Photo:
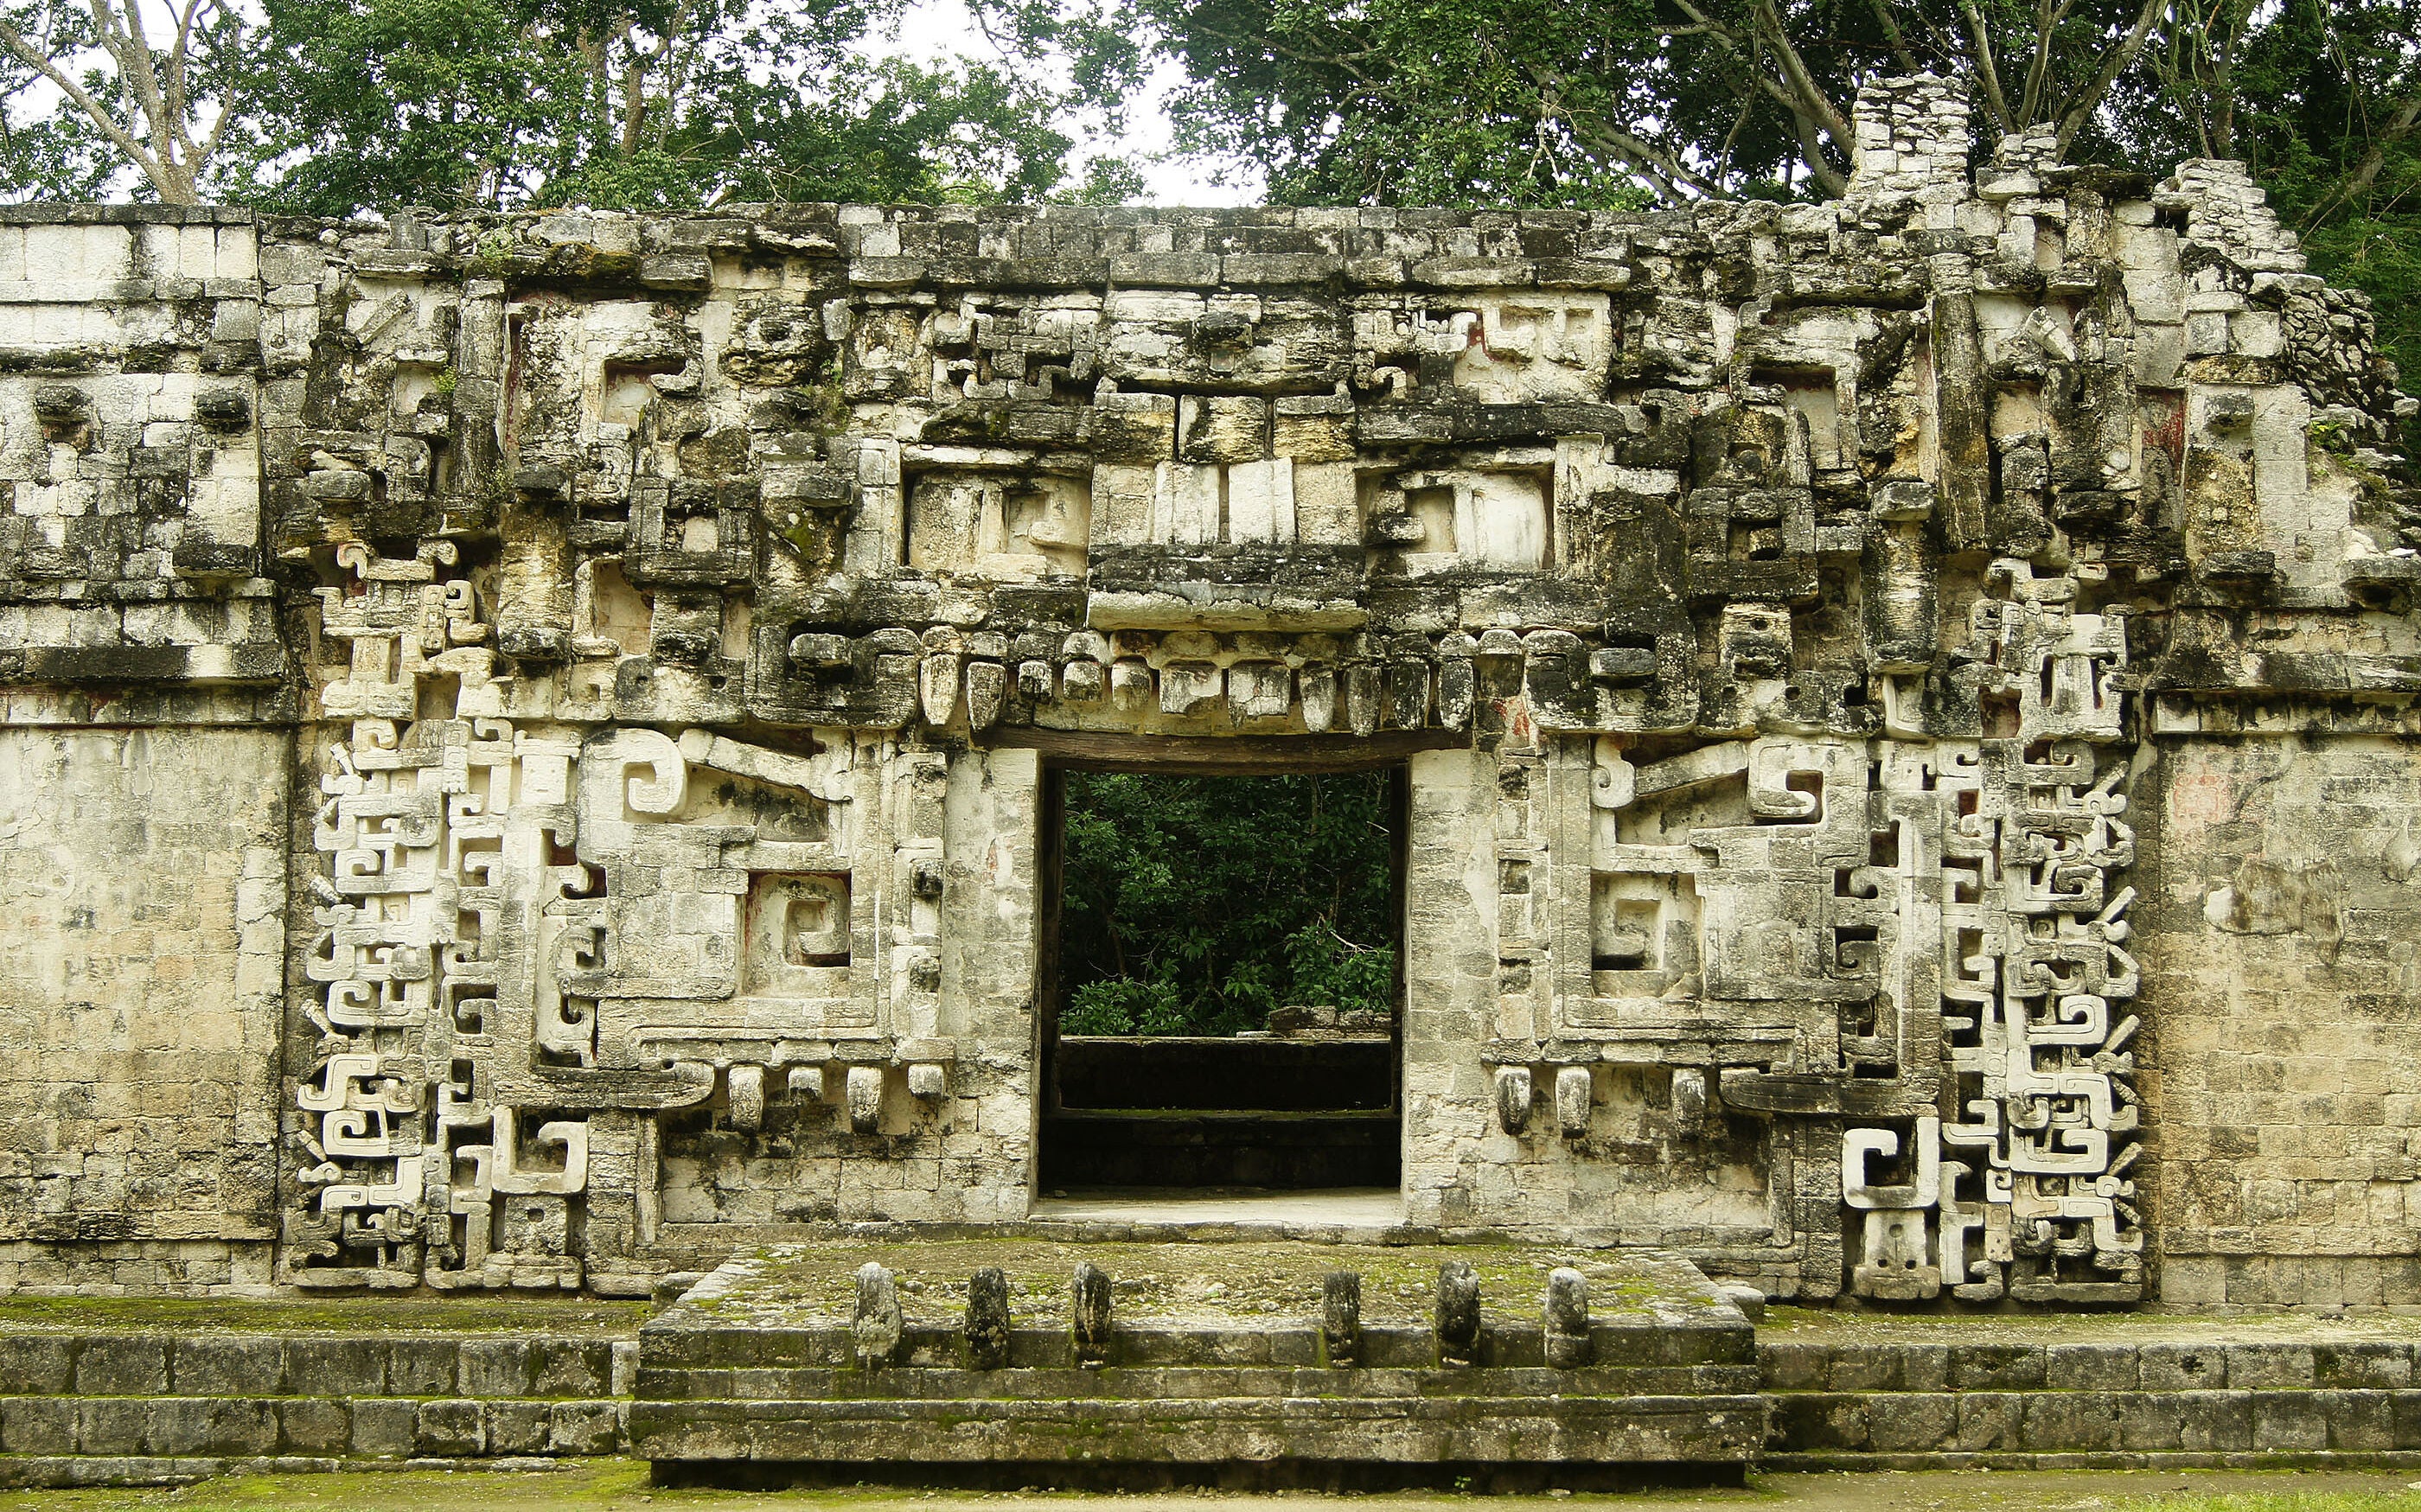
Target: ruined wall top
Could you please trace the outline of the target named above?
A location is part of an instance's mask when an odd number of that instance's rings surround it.
[[[1189,631],[1364,636],[1316,657],[1387,659],[1375,635],[1417,636],[1429,662],[1456,636],[1562,631],[1597,661],[1569,716],[1586,728],[1682,728],[1696,717],[1687,664],[1760,612],[1815,603],[1821,576],[1905,536],[1927,564],[2003,561],[2085,576],[2086,595],[2340,610],[2401,606],[2413,573],[2412,502],[2385,454],[2410,401],[2377,351],[2365,299],[2314,278],[2239,164],[2190,161],[2165,180],[2053,164],[2046,135],[2010,136],[1971,174],[1968,109],[1959,86],[1929,75],[1863,91],[1850,193],[1832,204],[1704,203],[1667,212],[775,206],[668,216],[587,211],[320,224],[209,210],[35,206],[0,210],[0,590],[11,681],[284,687],[310,705],[267,615],[279,573],[328,584],[389,555],[468,551],[501,596],[494,649],[547,665],[598,647],[745,662],[756,717],[870,718],[869,638],[982,632],[1057,668],[1087,632]],[[2261,687],[2275,672],[2205,646],[2166,671],[2188,685]],[[484,547],[514,518],[550,522],[544,561]],[[1797,652],[1913,669],[1935,651],[1812,647]],[[698,597],[746,600],[746,629]]]

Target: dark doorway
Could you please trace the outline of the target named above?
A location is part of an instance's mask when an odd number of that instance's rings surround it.
[[[1398,1096],[1404,772],[1394,765],[1372,770],[1204,775],[1061,767],[1049,775],[1048,833],[1052,849],[1043,987],[1046,1079],[1037,1174],[1045,1194],[1070,1190],[1397,1187],[1401,1165]]]

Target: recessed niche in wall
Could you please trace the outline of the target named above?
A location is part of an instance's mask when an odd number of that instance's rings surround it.
[[[949,470],[915,475],[909,490],[906,546],[908,565],[923,571],[965,571],[987,577],[1081,576],[1085,569],[1090,522],[1089,485],[1081,477]]]
[[[845,994],[851,950],[849,878],[838,874],[757,873],[752,876],[743,928],[742,988],[751,996],[825,998]]]
[[[1502,451],[1464,462],[1365,476],[1362,496],[1367,538],[1388,545],[1398,553],[1402,570],[1414,576],[1466,568],[1535,570],[1550,565],[1553,453],[1529,447]]]
[[[1601,997],[1660,997],[1676,978],[1697,970],[1697,898],[1694,879],[1685,872],[1663,874],[1599,873],[1592,878],[1590,916],[1594,990]]]

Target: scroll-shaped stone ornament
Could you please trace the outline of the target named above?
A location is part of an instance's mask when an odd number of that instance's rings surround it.
[[[1519,1135],[1526,1126],[1532,1112],[1534,1092],[1533,1072],[1526,1066],[1498,1067],[1494,1078],[1495,1108],[1498,1122],[1505,1132]]]
[[[1679,1068],[1673,1072],[1671,1098],[1672,1116],[1677,1127],[1685,1133],[1696,1134],[1710,1123],[1710,1086],[1707,1072],[1701,1068]]]
[[[923,654],[918,667],[918,684],[921,709],[927,723],[936,726],[948,725],[959,704],[962,682],[961,670],[965,660],[962,638],[952,629],[938,626],[927,631],[922,638]]]
[[[861,1369],[873,1370],[890,1363],[897,1353],[905,1328],[894,1273],[877,1262],[869,1262],[856,1271],[852,1341],[857,1362]]]
[[[580,1192],[586,1187],[589,1127],[586,1119],[553,1121],[541,1124],[531,1138],[534,1146],[561,1147],[564,1161],[559,1171],[524,1171],[519,1168],[518,1113],[510,1106],[497,1106],[492,1115],[493,1158],[490,1168],[492,1189],[498,1193],[517,1195],[539,1194],[569,1195]],[[471,1147],[466,1146],[461,1152],[469,1155]]]
[[[1457,1260],[1441,1263],[1438,1275],[1435,1313],[1435,1329],[1442,1363],[1450,1365],[1470,1365],[1476,1359],[1481,1329],[1479,1280],[1476,1270],[1467,1262]]]
[[[1360,1362],[1362,1336],[1361,1309],[1362,1278],[1357,1271],[1335,1271],[1324,1276],[1322,1290],[1322,1341],[1329,1365],[1339,1368],[1353,1366]]]
[[[971,727],[987,728],[998,722],[1005,704],[1007,680],[1007,670],[998,662],[982,661],[970,662],[966,668],[967,704]]]
[[[1848,1207],[1858,1210],[1923,1208],[1934,1205],[1939,1188],[1940,1146],[1940,1119],[1930,1115],[1917,1118],[1912,1151],[1915,1165],[1911,1184],[1891,1186],[1870,1184],[1867,1175],[1870,1156],[1890,1160],[1900,1153],[1899,1132],[1887,1129],[1851,1129],[1843,1135],[1842,1184],[1843,1199]]]
[[[976,1270],[970,1280],[964,1331],[969,1368],[984,1370],[999,1369],[1007,1364],[1010,1336],[1010,1316],[1007,1277],[1001,1268],[988,1267]]]
[[[1439,643],[1436,696],[1438,725],[1448,729],[1462,729],[1469,722],[1475,706],[1476,676],[1474,662],[1477,643],[1473,637],[1459,631],[1446,634]]]
[[[1570,1066],[1558,1068],[1554,1087],[1554,1099],[1558,1127],[1566,1139],[1581,1139],[1588,1134],[1593,1096],[1593,1078],[1587,1067]]]
[[[849,1068],[844,1087],[845,1100],[851,1128],[855,1133],[873,1133],[879,1129],[884,1077],[881,1067],[856,1066]]]
[[[765,1111],[764,1069],[761,1066],[745,1065],[732,1067],[726,1075],[730,1121],[734,1129],[753,1132],[762,1128]]]
[[[1107,1274],[1087,1261],[1076,1264],[1071,1280],[1070,1302],[1071,1333],[1076,1359],[1082,1364],[1099,1364],[1106,1362],[1113,1320],[1112,1282]]]
[[[1544,1353],[1548,1366],[1558,1369],[1576,1369],[1593,1363],[1594,1352],[1590,1328],[1587,1279],[1581,1271],[1565,1266],[1552,1270],[1546,1287],[1543,1313]]]

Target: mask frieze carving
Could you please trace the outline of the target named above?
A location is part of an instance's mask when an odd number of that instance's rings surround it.
[[[290,912],[279,1273],[310,1286],[549,1287],[628,1294],[791,1224],[1016,1221],[1036,1196],[1054,764],[1389,762],[1405,773],[1402,1195],[1411,1224],[1570,1227],[1686,1248],[1711,1270],[1804,1299],[2124,1301],[2158,1285],[2149,1112],[2138,1068],[2163,1007],[2134,933],[2161,891],[2136,849],[2158,739],[2258,725],[2290,696],[2382,726],[2415,693],[2409,501],[2374,464],[2400,411],[2361,321],[2224,164],[2141,184],[2050,166],[2014,141],[1971,179],[1956,87],[1934,79],[1871,90],[1867,136],[1919,146],[1865,164],[1836,205],[1713,204],[1659,215],[769,207],[726,214],[263,229],[261,378],[217,386],[141,449],[187,471],[189,526],[252,466],[229,393],[256,408],[258,507],[279,578],[228,602],[285,595],[310,812],[294,826],[313,881]],[[134,459],[117,386],[33,391],[0,374],[0,461],[21,502],[50,499],[66,455]],[[260,670],[202,647],[193,677]],[[161,580],[217,592],[189,552]]]

